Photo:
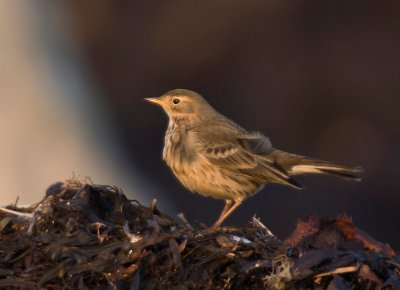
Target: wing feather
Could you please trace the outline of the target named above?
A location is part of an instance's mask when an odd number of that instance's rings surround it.
[[[270,141],[267,137],[258,132],[250,133],[239,127],[231,126],[217,126],[223,129],[218,131],[208,129],[217,127],[215,125],[198,128],[193,133],[194,144],[197,146],[197,152],[212,164],[237,173],[258,179],[265,182],[272,182],[284,184],[298,188],[302,187],[294,181],[283,168],[278,165],[267,155],[274,150]]]

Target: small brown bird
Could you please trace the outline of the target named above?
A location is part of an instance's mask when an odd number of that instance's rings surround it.
[[[251,132],[247,131],[231,120],[219,113],[198,93],[184,89],[174,89],[157,98],[147,98],[146,100],[162,106],[169,118],[169,124],[166,132],[163,153],[163,158],[181,183],[189,190],[202,195],[225,200],[225,205],[218,219],[210,229],[217,229],[227,217],[247,198],[255,194],[267,183],[283,184],[298,189],[303,187],[292,178],[293,175],[306,174],[330,174],[353,180],[360,180],[359,174],[363,171],[360,166],[347,166],[314,159],[281,151],[273,147],[269,138],[258,132]]]

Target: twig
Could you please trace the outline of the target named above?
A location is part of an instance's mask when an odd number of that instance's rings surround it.
[[[252,221],[251,221],[254,227],[256,227],[264,231],[266,235],[266,236],[272,238],[276,236],[260,221],[260,219],[255,216],[253,216]]]
[[[184,213],[181,213],[177,214],[177,216],[183,223],[186,227],[193,231],[193,228],[188,221],[185,216]]]
[[[21,218],[29,222],[31,221],[33,217],[33,213],[25,213],[12,210],[2,207],[0,207],[0,212],[6,213],[9,214],[20,217]]]
[[[330,271],[318,274],[313,277],[316,278],[333,275],[338,274],[340,274],[354,272],[358,271],[359,267],[358,265],[354,266],[351,266],[338,268],[332,271]]]

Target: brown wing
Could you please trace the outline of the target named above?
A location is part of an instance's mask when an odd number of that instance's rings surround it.
[[[197,147],[197,152],[214,165],[240,174],[259,179],[265,182],[271,182],[283,184],[298,188],[302,187],[291,179],[287,172],[272,160],[267,155],[274,150],[269,139],[260,133],[250,133],[246,131],[238,126],[232,126],[229,124],[224,123],[219,125],[211,124],[198,128],[194,132],[194,142]],[[213,128],[222,128],[218,131]]]

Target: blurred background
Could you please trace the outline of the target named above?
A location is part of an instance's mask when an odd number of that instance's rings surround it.
[[[383,2],[369,1],[214,1],[210,0],[198,1],[36,1],[0,2],[0,204],[10,204],[20,197],[19,204],[29,204],[40,200],[48,184],[76,175],[90,176],[95,183],[116,185],[124,189],[125,193],[145,204],[157,197],[161,209],[173,215],[183,211],[190,222],[214,223],[223,205],[222,201],[201,197],[185,190],[173,176],[160,157],[168,118],[160,109],[143,101],[143,97],[155,97],[173,88],[188,88],[202,93],[216,109],[248,129],[261,131],[270,137],[275,147],[288,151],[337,162],[362,165],[366,170],[362,183],[349,182],[331,177],[313,176],[295,178],[306,187],[303,191],[271,185],[243,204],[225,223],[246,224],[255,213],[279,238],[285,238],[292,230],[297,219],[313,214],[335,216],[344,212],[350,215],[357,225],[381,241],[390,243],[396,249],[400,249],[400,195],[399,191],[400,141],[399,131],[400,119],[400,2],[396,0]]]

